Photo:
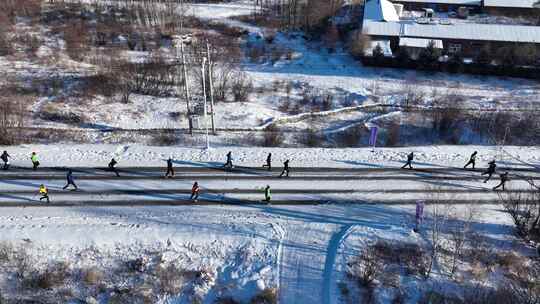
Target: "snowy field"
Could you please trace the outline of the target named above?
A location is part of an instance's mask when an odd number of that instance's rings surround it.
[[[289,138],[294,148],[239,147],[232,139],[246,139],[248,132],[261,131],[274,122],[289,135],[315,128],[328,136],[357,126],[394,119],[405,124],[418,117],[396,108],[387,113],[367,110],[373,104],[402,105],[407,89],[426,94],[425,106],[431,106],[433,92],[460,96],[465,107],[477,110],[525,110],[540,101],[540,85],[530,80],[369,68],[352,58],[341,46],[331,52],[319,43],[307,41],[300,33],[277,33],[271,47],[285,49],[291,55],[259,62],[244,59],[237,67],[253,81],[254,92],[240,102],[220,102],[215,106],[218,135],[210,137],[211,150],[204,149],[204,137],[199,132],[185,144],[145,145],[135,133],[120,138],[101,130],[180,128],[187,127],[185,103],[175,98],[132,95],[128,104],[97,96],[85,99],[69,98],[77,78],[92,74],[97,66],[72,60],[65,51],[65,42],[58,36],[48,36],[46,28],[28,28],[25,20],[20,20],[13,33],[45,34],[35,58],[0,57],[0,69],[6,76],[3,80],[17,82],[38,95],[28,98],[26,127],[49,128],[89,133],[83,144],[70,144],[81,139],[62,139],[60,144],[35,144],[0,146],[0,153],[7,149],[14,171],[0,172],[0,304],[24,302],[86,304],[129,303],[186,304],[203,303],[263,303],[257,295],[276,296],[280,304],[335,304],[368,303],[367,297],[350,269],[356,258],[378,241],[387,241],[395,248],[408,243],[423,249],[416,253],[423,258],[433,245],[433,230],[442,222],[441,243],[449,247],[456,238],[449,230],[457,224],[467,228],[466,248],[455,271],[448,273],[448,248],[434,264],[431,276],[402,269],[384,269],[394,277],[377,279],[373,290],[376,303],[418,303],[425,294],[434,290],[457,296],[466,286],[494,287],[516,273],[524,272],[536,253],[534,248],[516,237],[512,219],[498,202],[500,194],[491,190],[499,176],[484,185],[478,171],[461,170],[473,151],[478,151],[477,168],[484,169],[489,161],[496,160],[500,169],[511,170],[510,190],[531,190],[520,174],[539,180],[540,148],[536,146],[473,145],[469,146],[434,145],[391,148],[295,148],[303,145]],[[264,42],[269,29],[238,20],[252,13],[253,2],[244,0],[226,3],[190,5],[187,14],[202,21],[245,30],[240,47]],[[282,107],[285,99],[297,104],[310,93],[334,96],[328,109],[302,107],[298,113]],[[438,205],[428,205],[419,232],[414,232],[416,200],[432,197],[430,185],[448,194]],[[276,171],[289,159],[293,174],[290,180],[277,180],[275,172],[259,171],[270,152]],[[75,173],[83,192],[63,192],[65,167],[81,169]],[[207,205],[189,204],[189,192],[194,178],[202,178],[203,199],[212,202]],[[64,123],[39,116],[47,109],[82,117],[81,123]],[[44,181],[51,190],[52,206],[37,206],[36,189]],[[105,167],[113,157],[127,179],[118,181],[97,169]],[[178,175],[174,180],[157,179],[168,158],[173,158]],[[248,172],[223,172],[212,169],[223,165],[230,150],[235,165]],[[271,183],[277,204],[259,204],[263,187]],[[414,166],[427,172],[399,170],[410,152],[415,153]],[[134,206],[85,205],[86,200],[108,202],[116,199]],[[42,167],[36,172],[30,171],[30,152],[36,152]],[[125,56],[137,60],[149,54],[140,51],[122,51]],[[501,256],[510,252],[519,256],[518,263],[506,263]],[[68,207],[54,206],[54,199],[70,203]],[[394,302],[397,293],[407,294],[403,302]],[[144,201],[158,200],[156,205],[144,206]],[[471,257],[475,249],[486,256]],[[450,200],[470,203],[446,205]],[[234,205],[224,199],[243,201]],[[30,204],[13,208],[7,204]],[[318,119],[311,118],[311,112],[318,112]],[[297,201],[308,202],[302,205],[291,205]],[[469,204],[474,200],[488,203]],[[106,192],[119,192],[108,197]]]
[[[205,299],[202,303],[212,303],[216,297],[232,295],[236,300],[245,301],[266,287],[278,288],[280,303],[346,303],[337,283],[346,281],[346,262],[370,242],[380,239],[417,243],[426,242],[427,235],[412,232],[414,211],[412,206],[359,205],[355,206],[325,205],[321,206],[273,207],[265,206],[221,207],[217,206],[122,208],[111,207],[51,208],[2,208],[0,231],[0,239],[25,247],[39,268],[51,261],[69,261],[72,268],[89,267],[106,267],[118,259],[125,261],[159,253],[163,255],[164,263],[173,263],[182,269],[197,270],[203,269],[214,276],[212,281],[194,293]],[[474,221],[475,230],[493,241],[500,250],[510,247],[514,241],[509,217],[501,211],[499,206],[477,206],[479,217]],[[419,294],[427,288],[410,280],[403,286],[412,297],[409,303],[415,303]],[[75,298],[85,299],[91,296],[105,302],[107,296],[103,294],[96,295],[86,289],[72,286]],[[158,303],[187,303],[187,293],[163,298]],[[5,297],[17,292],[15,286],[1,288]],[[430,284],[439,281],[443,283],[447,280],[444,276],[436,274]],[[467,213],[464,206],[453,210],[462,217]],[[4,276],[0,281],[6,284],[13,281]]]
[[[365,68],[340,47],[332,53],[318,43],[308,42],[297,33],[289,34],[277,33],[273,43],[273,47],[289,50],[293,55],[291,59],[281,58],[274,62],[263,62],[257,63],[246,60],[239,65],[239,69],[245,71],[254,84],[255,90],[247,99],[237,103],[221,102],[216,104],[216,124],[218,128],[234,128],[247,129],[261,126],[268,121],[291,116],[279,109],[286,94],[282,89],[271,89],[275,83],[290,84],[292,88],[289,97],[294,101],[300,100],[307,91],[333,94],[335,98],[331,106],[332,110],[373,103],[374,99],[383,104],[402,105],[404,92],[413,87],[415,91],[425,93],[428,106],[433,93],[458,95],[464,99],[463,106],[479,110],[496,109],[528,109],[540,96],[538,83],[529,80],[420,72],[390,69]],[[174,98],[151,97],[133,94],[129,104],[111,101],[103,96],[78,101],[63,97],[70,95],[76,78],[90,74],[96,69],[92,64],[73,61],[61,51],[53,62],[47,62],[55,47],[62,49],[62,41],[52,41],[59,38],[48,37],[38,53],[38,60],[32,62],[13,58],[0,57],[0,68],[11,77],[23,82],[25,86],[54,77],[63,84],[58,90],[40,86],[40,97],[30,103],[29,109],[32,116],[26,125],[34,127],[76,128],[91,130],[118,128],[130,129],[183,128],[187,127],[185,104]],[[238,21],[236,17],[250,15],[254,5],[247,0],[223,4],[192,4],[186,14],[206,21],[246,30],[248,35],[242,38],[243,43],[258,43],[268,29]],[[45,109],[54,109],[59,112],[76,114],[84,121],[78,124],[69,124],[43,119],[39,114]],[[372,117],[360,111],[352,120],[343,112],[322,129],[329,131],[338,127],[347,128],[340,119],[353,125]],[[129,51],[124,54],[128,57],[145,57],[146,53]],[[283,123],[282,126],[298,129],[305,129],[304,125]],[[19,30],[23,32],[28,29],[22,23]],[[172,50],[162,49],[167,55]]]

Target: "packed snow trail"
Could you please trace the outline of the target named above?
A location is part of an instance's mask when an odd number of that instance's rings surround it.
[[[333,280],[334,266],[340,245],[352,231],[354,225],[346,225],[341,227],[342,228],[333,235],[329,243],[325,264],[324,272],[323,293],[323,304],[332,304],[332,286]]]

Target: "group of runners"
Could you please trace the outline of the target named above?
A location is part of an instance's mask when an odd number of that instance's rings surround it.
[[[494,159],[488,163],[488,167],[486,171],[482,173],[482,176],[487,175],[487,178],[482,182],[487,183],[496,172],[497,165]],[[67,183],[63,188],[65,191],[69,186],[73,186],[73,190],[79,190],[75,182],[72,169],[68,169],[66,176]],[[164,178],[173,178],[175,174],[173,163],[175,163],[171,157],[166,161],[167,167]],[[509,180],[509,172],[500,173],[500,182],[497,186],[493,187],[493,191],[501,188],[505,191],[505,185]],[[48,188],[42,183],[39,188],[40,201],[45,200],[50,204],[49,192]],[[197,181],[192,185],[190,200],[197,202],[201,189]],[[234,169],[232,151],[229,151],[226,155],[226,161],[222,168],[229,170]],[[0,158],[3,162],[3,170],[9,170],[10,166],[10,156],[6,150],[0,156]],[[413,169],[414,152],[410,152],[407,156],[406,162],[400,169]],[[479,152],[475,151],[471,155],[468,161],[463,168],[466,169],[472,165],[473,171],[476,166],[476,159]],[[118,178],[120,174],[116,167],[118,163],[113,157],[107,166],[107,170],[115,173]],[[37,170],[40,165],[40,163],[36,152],[32,152],[30,156],[33,171]],[[289,177],[290,169],[288,158],[283,164],[283,169],[278,178]],[[268,184],[264,189],[264,201],[270,203],[271,199],[271,189]],[[261,166],[267,168],[268,172],[272,170],[272,153],[269,153],[266,159],[266,163]]]
[[[495,160],[491,160],[493,161],[488,162],[488,166],[487,170],[482,173],[481,176],[487,175],[487,178],[482,183],[487,183],[492,177],[496,172],[497,165]],[[496,186],[491,189],[496,190],[500,188],[504,191],[505,189],[505,185],[509,180],[509,175],[508,171],[503,173],[499,174],[500,178],[500,183]],[[472,165],[472,170],[476,169],[476,160],[478,153],[479,152],[475,151],[471,155],[468,161],[462,169],[466,169]],[[400,168],[404,169],[408,167],[409,169],[413,169],[412,163],[414,159],[414,152],[412,152],[407,155],[407,160],[405,164]]]

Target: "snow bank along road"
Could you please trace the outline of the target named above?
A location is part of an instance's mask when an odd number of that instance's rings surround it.
[[[498,193],[491,189],[499,183],[498,174],[494,174],[490,181],[483,183],[486,177],[481,175],[482,169],[470,170],[447,167],[428,167],[419,165],[415,170],[379,167],[375,168],[292,168],[290,177],[279,178],[280,168],[269,171],[261,168],[247,167],[237,167],[230,171],[219,168],[211,168],[177,167],[175,178],[163,178],[164,169],[155,167],[125,168],[119,169],[120,177],[102,168],[72,168],[79,190],[75,191],[64,190],[66,168],[40,168],[36,171],[26,168],[13,168],[7,171],[0,170],[0,206],[26,205],[39,205],[38,189],[40,184],[44,184],[49,188],[52,205],[99,205],[192,204],[189,200],[191,187],[194,181],[198,181],[203,191],[197,204],[249,204],[262,201],[264,186],[270,185],[273,195],[272,204],[310,204],[340,202],[412,203],[419,199],[434,201],[462,203],[480,202],[487,203],[498,201]],[[507,184],[506,192],[526,192],[531,190],[526,180],[540,180],[540,174],[535,170],[524,168],[500,167],[498,172],[509,171],[511,179]]]

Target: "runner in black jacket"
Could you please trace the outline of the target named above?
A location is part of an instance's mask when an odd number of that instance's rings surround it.
[[[173,162],[172,158],[169,158],[167,161],[167,170],[165,176],[170,178],[174,177],[175,172],[174,174]]]
[[[8,170],[9,168],[9,159],[11,156],[6,152],[8,151],[3,151],[2,156],[1,154],[0,159],[4,162],[3,169],[4,170]]]
[[[478,152],[477,151],[473,151],[475,152],[470,156],[470,158],[468,162],[464,167],[464,169],[468,167],[468,166],[472,164],[472,168],[475,169],[476,157]]]
[[[281,173],[279,177],[282,177],[285,173],[287,178],[288,177],[289,177],[290,168],[289,167],[289,160],[287,159],[284,163],[284,167],[282,172]]]

